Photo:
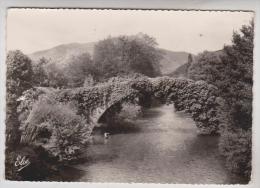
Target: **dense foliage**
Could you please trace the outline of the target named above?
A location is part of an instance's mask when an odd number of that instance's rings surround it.
[[[251,171],[251,143],[252,111],[252,97],[253,75],[253,54],[254,24],[252,21],[251,24],[247,26],[243,26],[239,32],[234,32],[233,36],[232,45],[229,46],[225,46],[223,50],[218,52],[206,52],[199,54],[196,60],[189,68],[189,77],[195,80],[204,80],[218,87],[219,93],[227,102],[230,110],[231,120],[224,130],[220,143],[220,148],[222,152],[227,158],[227,165],[232,171],[249,176]]]
[[[87,53],[85,53],[78,56],[72,56],[69,61],[67,66],[64,69],[65,74],[68,81],[68,86],[71,87],[79,87],[83,86],[83,83],[86,87],[88,85],[87,82],[91,80],[91,77],[93,81],[93,75],[95,75],[93,62],[91,56]]]
[[[54,101],[48,97],[41,97],[33,106],[32,110],[29,115],[27,120],[27,124],[21,129],[23,130],[29,127],[33,126],[35,132],[37,132],[34,138],[31,138],[31,141],[36,145],[40,145],[48,151],[54,156],[58,156],[60,161],[72,160],[78,155],[81,148],[86,142],[88,138],[89,132],[88,128],[85,121],[81,116],[77,115],[73,109],[70,105],[59,104]]]
[[[44,148],[50,155],[58,157],[60,161],[67,161],[71,160],[76,159],[79,153],[81,147],[83,147],[89,138],[90,131],[86,121],[83,117],[76,114],[76,110],[74,106],[70,103],[62,104],[55,100],[57,90],[52,90],[44,88],[39,88],[37,89],[32,89],[28,90],[23,94],[24,100],[20,104],[18,108],[20,124],[20,128],[23,134],[22,133],[21,143],[25,143],[30,144],[36,146],[40,146]],[[27,135],[29,129],[32,133],[35,133],[33,137],[32,134]]]
[[[24,90],[25,91],[31,87],[31,77],[32,73],[31,60],[25,55],[20,51],[11,51],[7,54],[6,65],[7,67],[6,78],[6,149],[5,153],[6,158],[5,165],[7,169],[9,169],[6,173],[7,177],[11,178],[18,177],[16,173],[14,172],[13,167],[12,153],[18,148],[20,141],[20,136],[21,134],[19,128],[20,124],[18,119],[17,108],[18,104],[19,106],[18,100]]]
[[[223,51],[211,52],[205,51],[202,53],[198,54],[194,60],[190,65],[188,68],[188,76],[190,79],[197,80],[204,80],[211,84],[218,86],[222,83],[219,82],[222,82],[221,75],[223,72],[224,67],[221,60],[220,56],[222,52]]]
[[[50,80],[48,77],[46,69],[46,67],[49,62],[47,59],[43,58],[42,57],[39,61],[39,62],[32,64],[33,76],[33,77],[32,81],[34,86],[40,86],[47,87],[51,85]]]
[[[251,170],[251,163],[252,155],[251,151],[252,143],[252,133],[250,129],[246,131],[240,128],[236,130],[228,131],[224,131],[221,136],[221,138],[219,142],[219,148],[221,153],[226,159],[226,165],[227,167],[231,172],[239,174],[245,177],[249,180],[250,180]]]
[[[50,60],[47,60],[47,59],[43,57],[37,62],[32,63],[33,77],[32,83],[34,87],[36,86],[45,87],[64,88],[68,87],[68,79],[64,72],[63,68],[60,67],[56,64]]]
[[[204,80],[208,82],[217,86],[221,94],[226,100],[229,104],[232,110],[233,119],[237,121],[234,122],[234,126],[243,128],[247,130],[247,129],[251,128],[252,120],[252,105],[253,65],[253,46],[254,26],[252,21],[251,26],[243,26],[240,33],[235,32],[233,36],[233,44],[230,46],[225,46],[223,50],[219,52],[205,52],[201,54],[197,57],[198,60],[191,65],[189,72],[189,77],[195,80]]]
[[[122,36],[113,38],[111,37],[101,41],[95,46],[93,58],[94,64],[98,68],[97,72],[98,76],[102,79],[111,77],[116,76],[120,74],[131,73],[135,72],[144,74],[144,75],[152,77],[160,75],[159,61],[162,57],[159,50],[156,47],[157,44],[154,38],[144,34],[140,34],[132,36]]]
[[[18,116],[16,110],[18,103],[17,99],[21,96],[22,92],[30,88],[31,86],[31,82],[32,78],[31,77],[32,73],[31,60],[25,55],[20,51],[10,51],[7,56],[6,62],[7,68],[6,77],[7,75],[6,88],[7,95],[6,98],[6,127],[7,145],[11,146],[12,145],[14,146],[19,143],[20,136],[19,127]]]

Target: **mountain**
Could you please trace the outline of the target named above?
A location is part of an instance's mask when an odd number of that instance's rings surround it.
[[[81,54],[87,52],[91,55],[93,55],[94,47],[96,43],[92,42],[93,43],[77,43],[63,44],[46,50],[40,51],[35,52],[31,54],[29,54],[29,57],[35,62],[37,62],[40,58],[44,57],[56,63],[58,63],[62,66],[66,65],[67,62],[71,56],[76,56]],[[159,49],[162,53],[163,54],[163,58],[160,63],[160,66],[162,74],[168,74],[172,72],[178,67],[182,65],[187,62],[188,54],[190,53],[184,52],[176,52],[164,49]]]
[[[67,60],[72,56],[76,56],[86,52],[92,55],[93,53],[95,43],[94,42],[92,43],[76,43],[64,44],[45,50],[35,52],[31,54],[29,54],[29,56],[32,60],[36,62],[37,61],[41,58],[44,57],[47,59],[49,59],[53,62],[58,63],[62,65],[66,64]]]

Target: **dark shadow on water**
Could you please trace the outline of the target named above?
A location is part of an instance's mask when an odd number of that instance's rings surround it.
[[[59,170],[60,171],[59,174],[60,174],[59,178],[55,178],[54,180],[49,180],[52,181],[63,181],[74,182],[81,178],[82,176],[86,175],[86,172],[82,170],[69,166],[62,166],[64,167],[60,167]],[[58,179],[60,180],[57,180]]]
[[[221,163],[224,168],[225,164],[225,159],[224,157],[220,155],[218,148],[218,143],[220,136],[216,134],[217,135],[197,135],[196,139],[188,140],[186,142],[186,146],[187,146],[184,151],[178,153],[177,155],[179,155],[184,159],[182,160],[186,160],[184,156],[192,156],[193,159],[189,161],[192,162],[194,159],[195,161],[200,159],[207,160],[209,164],[210,163],[215,161],[216,159]],[[229,184],[247,184],[249,183],[247,179],[247,178],[237,174],[234,174],[226,170],[224,171],[226,171]]]
[[[85,159],[78,163],[73,165],[73,164],[65,166],[62,166],[58,168],[58,173],[49,178],[47,181],[56,181],[61,182],[59,181],[73,182],[77,182],[82,177],[87,175],[88,173],[88,171],[79,169],[82,168],[79,166],[83,166],[95,163],[104,162],[110,162],[119,156],[116,154],[112,154],[97,153],[93,154],[95,155],[91,154],[92,155],[85,154],[84,158]],[[75,166],[76,165],[76,167],[72,167]],[[90,152],[92,151],[87,151]]]
[[[159,117],[164,113],[155,109],[145,108],[143,113],[141,117],[142,118],[155,118]]]
[[[218,146],[218,142],[219,136],[203,135],[197,135],[196,139],[188,140],[186,151],[190,153],[189,154],[193,156],[196,155],[202,156],[203,155],[208,155],[209,151],[210,153],[214,152],[219,153],[217,152]]]
[[[115,122],[108,124],[105,125],[107,126],[99,127],[95,127],[93,130],[93,135],[102,135],[106,132],[110,133],[111,135],[116,134],[120,134],[135,133],[140,131],[140,127],[139,126],[135,124],[130,121],[123,121],[121,122]]]

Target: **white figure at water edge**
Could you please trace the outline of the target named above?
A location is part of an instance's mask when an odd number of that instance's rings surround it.
[[[109,138],[110,133],[106,132],[104,134],[104,138],[107,139]]]

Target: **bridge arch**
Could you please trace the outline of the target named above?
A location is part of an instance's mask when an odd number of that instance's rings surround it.
[[[160,77],[158,78],[144,78],[118,83],[112,83],[111,86],[105,86],[111,88],[108,90],[111,94],[107,94],[103,101],[97,103],[98,105],[92,109],[88,115],[89,118],[94,127],[99,125],[100,120],[107,111],[112,111],[118,109],[119,106],[125,103],[134,103],[142,106],[140,99],[150,97],[154,97],[165,103],[172,103],[177,111],[184,111],[190,114],[195,122],[200,134],[206,134],[219,133],[220,127],[225,125],[227,119],[225,111],[227,110],[226,107],[225,102],[222,98],[218,96],[218,92],[216,87],[203,81],[195,81],[184,79],[179,79],[167,77]]]
[[[138,78],[121,82],[115,82],[107,83],[88,88],[65,89],[56,91],[49,91],[48,95],[54,92],[53,99],[59,103],[72,104],[77,111],[77,114],[80,115],[86,119],[86,126],[88,126],[91,131],[94,127],[99,126],[99,119],[109,110],[114,110],[114,108],[126,102],[135,103],[140,103],[140,98],[150,97],[152,96],[159,99],[165,103],[173,103],[177,111],[184,111],[190,114],[195,122],[200,134],[206,134],[219,133],[221,129],[228,121],[226,104],[222,98],[218,96],[218,91],[216,87],[200,80],[196,82],[191,80],[166,77],[160,77],[156,78]],[[33,128],[28,127],[24,132],[22,139],[29,143],[31,138],[34,138],[33,134],[36,134]],[[41,94],[46,92],[42,90]]]

